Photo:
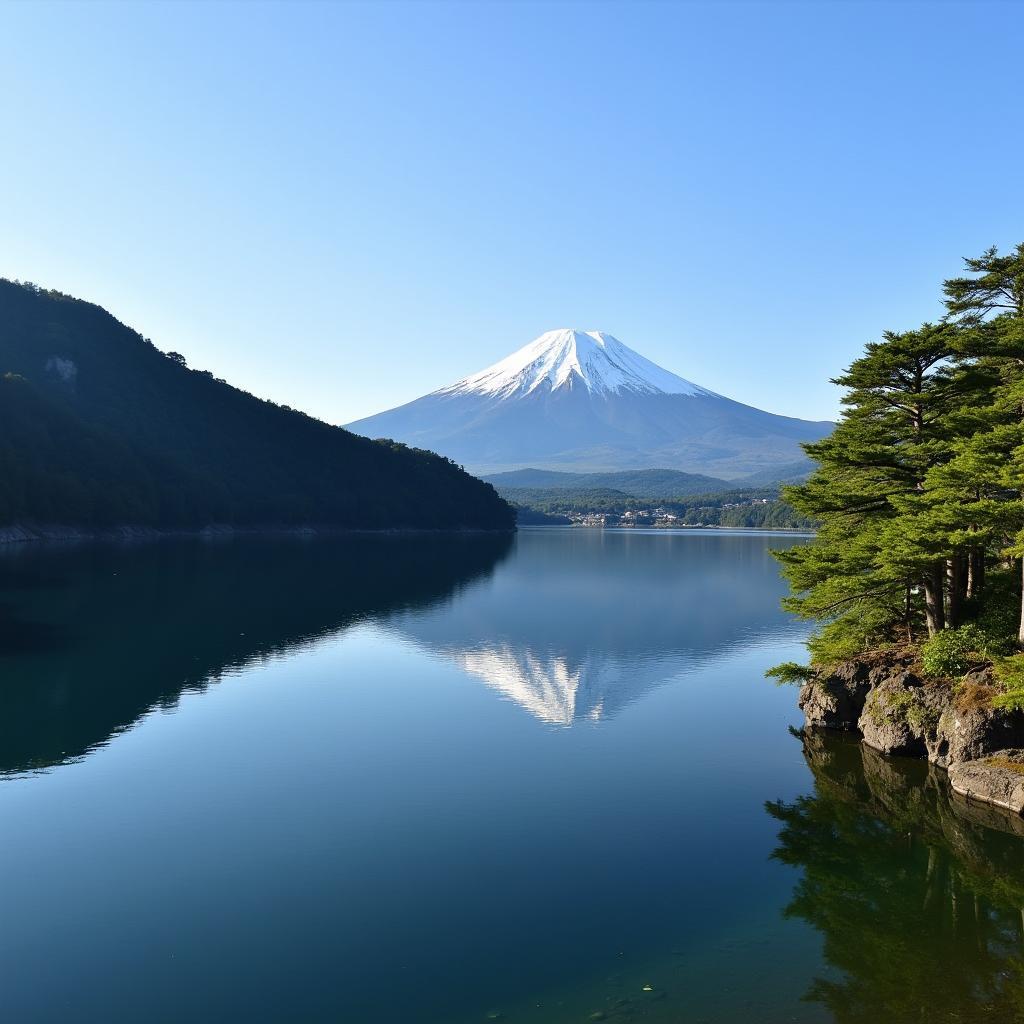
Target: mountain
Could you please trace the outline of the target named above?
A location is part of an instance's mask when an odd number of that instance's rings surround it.
[[[374,442],[290,409],[257,398],[201,371],[188,369],[179,355],[164,353],[96,305],[32,286],[0,280],[0,526],[43,524],[103,528],[126,524],[170,528],[194,528],[214,523],[244,526],[310,525],[361,528],[512,528],[513,512],[490,486],[470,476],[446,458],[393,443]]]
[[[735,483],[719,478],[664,469],[656,469],[598,473],[573,473],[530,468],[482,477],[500,491],[524,489],[560,489],[611,490],[642,498],[668,498],[686,495],[707,494],[730,489]]]
[[[607,471],[670,467],[679,471],[734,478],[794,463],[803,455],[799,444],[828,435],[833,424],[778,416],[735,402],[663,369],[606,333],[566,329],[548,332],[493,366],[405,405],[349,424],[349,429],[369,437],[388,437],[440,452],[481,475],[529,467],[576,471]]]
[[[800,483],[808,479],[816,469],[816,463],[806,457],[790,464],[779,466],[772,466],[745,477],[740,482],[746,485],[764,486]]]

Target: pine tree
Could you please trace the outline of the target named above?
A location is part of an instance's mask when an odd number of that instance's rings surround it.
[[[990,543],[996,536],[1009,534],[1010,543],[1003,552],[1012,557],[1024,555],[1024,242],[1003,257],[994,246],[977,258],[964,260],[968,275],[944,281],[948,319],[965,329],[967,354],[975,359],[980,371],[990,374],[993,384],[989,403],[983,414],[987,427],[963,442],[950,470],[977,492],[979,505],[964,522],[971,522],[977,530],[985,522],[989,527],[981,532]],[[1023,586],[1018,641],[1024,647],[1024,590]],[[948,480],[939,475],[934,483],[941,488]]]
[[[929,472],[948,461],[953,451],[949,417],[964,399],[966,377],[953,361],[958,328],[949,324],[924,324],[918,331],[887,333],[834,382],[848,389],[843,400],[846,410],[831,437],[805,448],[820,468],[806,484],[788,489],[785,497],[802,512],[821,521],[818,537],[809,545],[778,554],[794,593],[786,606],[802,616],[828,622],[811,646],[818,660],[843,656],[901,624],[909,637],[923,616],[930,634],[946,626],[945,565],[952,552],[945,536],[934,530],[934,512],[923,496]],[[916,595],[924,594],[923,608]]]
[[[778,553],[793,592],[785,606],[801,615],[825,623],[809,646],[818,663],[845,658],[860,648],[903,637],[911,641],[980,619],[985,627],[971,635],[984,638],[989,655],[1009,653],[1013,631],[1024,648],[1024,283],[1024,243],[1004,257],[994,248],[966,262],[967,275],[945,281],[946,320],[901,334],[889,332],[834,382],[846,388],[844,413],[832,436],[805,449],[820,465],[807,484],[787,490],[786,498],[801,512],[820,521],[819,535],[811,545]],[[1015,602],[1017,626],[1011,628],[1005,617]]]

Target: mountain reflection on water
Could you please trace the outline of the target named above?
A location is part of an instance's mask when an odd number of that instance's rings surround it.
[[[772,942],[792,873],[767,859],[776,831],[762,810],[765,797],[802,793],[806,769],[792,757],[785,726],[794,715],[791,695],[763,682],[765,665],[794,655],[802,633],[777,607],[783,587],[769,548],[803,541],[780,536],[540,530],[507,537],[238,538],[233,541],[11,548],[0,559],[0,784],[3,1006],[10,1020],[323,1022],[477,1024],[494,1011],[513,1021],[616,1019],[677,1020],[692,1007],[702,978],[704,1005],[714,1005],[722,986],[699,958],[714,932],[716,964],[733,974],[727,940],[746,930],[754,903],[765,942]],[[788,1007],[809,976],[804,966],[781,985],[773,963],[771,998]]]
[[[926,1021],[1024,1021],[1024,821],[952,795],[945,772],[917,761],[888,758],[850,739],[817,733],[803,737],[805,757],[814,777],[814,792],[790,802],[773,802],[766,809],[783,824],[774,858],[803,871],[785,915],[808,922],[822,934],[830,973],[815,980],[804,998],[827,1007],[837,1024],[899,1024]]]
[[[39,769],[79,758],[156,707],[172,707],[183,692],[202,690],[226,673],[318,641],[367,620],[444,601],[481,576],[487,576],[512,548],[510,535],[423,535],[305,539],[292,537],[209,541],[188,540],[126,545],[6,545],[0,555],[0,773]]]
[[[329,637],[365,621],[385,626],[450,661],[545,722],[563,725],[608,717],[649,690],[738,646],[764,636],[794,628],[776,606],[779,583],[768,546],[800,542],[796,539],[677,535],[650,537],[577,530],[532,532],[524,545],[507,536],[443,535],[166,541],[147,545],[9,546],[0,553],[0,771],[8,773],[39,769],[79,758],[157,707],[172,707],[183,691],[201,690],[228,672]]]
[[[598,1020],[660,1024],[838,1024],[1021,1021],[1024,854],[1012,820],[951,799],[944,776],[919,763],[888,760],[840,738],[806,736],[803,758],[786,730],[797,718],[793,692],[764,682],[765,667],[798,656],[805,630],[778,609],[783,585],[769,550],[804,540],[751,534],[534,530],[513,537],[443,536],[171,541],[139,546],[19,547],[0,552],[0,861],[5,1020],[214,1020],[469,1024],[497,1018],[527,1024]]]
[[[791,536],[706,535],[616,531],[535,531],[488,586],[474,589],[471,600],[390,616],[390,625],[425,648],[439,654],[546,723],[568,726],[578,721],[607,719],[651,690],[750,645],[803,636],[804,630],[780,611],[778,569],[769,549],[804,542]]]

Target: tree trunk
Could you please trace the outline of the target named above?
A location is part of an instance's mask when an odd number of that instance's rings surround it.
[[[962,581],[961,561],[959,557],[955,556],[946,560],[945,569],[947,587],[945,624],[947,628],[955,629],[961,624],[962,610]]]
[[[944,570],[942,562],[936,562],[923,583],[927,625],[929,636],[933,636],[945,628],[943,582],[944,576]],[[1024,632],[1024,619],[1022,619],[1022,632]],[[1024,606],[1021,613],[1024,615]]]
[[[968,557],[967,584],[966,596],[971,599],[980,595],[984,587],[984,553],[982,549],[975,547],[970,550]]]
[[[1022,575],[1022,589],[1021,612],[1021,621],[1018,636],[1018,645],[1022,648],[1024,648],[1024,575]],[[1024,574],[1024,559],[1022,559],[1022,574]]]

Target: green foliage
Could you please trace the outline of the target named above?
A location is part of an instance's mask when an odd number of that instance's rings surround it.
[[[831,437],[804,447],[819,467],[806,483],[785,489],[782,496],[801,514],[821,522],[814,543],[777,553],[792,590],[786,608],[820,625],[809,645],[815,662],[838,660],[882,643],[929,640],[926,664],[938,675],[964,672],[968,656],[1003,657],[1017,646],[1021,617],[1021,557],[1024,553],[1024,247],[1002,257],[994,248],[967,263],[968,276],[945,281],[947,318],[903,333],[887,332],[835,381],[845,389],[843,415]]]
[[[898,717],[903,715],[916,704],[916,698],[914,693],[909,690],[896,690],[887,693],[885,697],[885,706]]]
[[[906,710],[906,720],[914,730],[920,733],[934,732],[938,725],[941,715],[937,708],[922,703],[919,699],[915,699]]]
[[[833,666],[865,652],[887,645],[880,637],[883,631],[882,626],[887,620],[886,609],[865,603],[860,618],[844,617],[822,623],[808,641],[807,645],[811,655],[812,664],[824,667]],[[783,604],[789,607],[788,598]]]
[[[970,669],[972,665],[987,657],[989,639],[982,629],[972,623],[956,629],[941,631],[924,643],[921,648],[921,661],[926,673],[931,676],[942,677],[954,677],[962,675]]]
[[[807,643],[813,665],[825,668],[836,665],[846,660],[853,658],[874,646],[872,632],[868,629],[864,629],[859,636],[853,632],[848,621],[827,623],[816,631],[810,638]]]
[[[774,679],[780,685],[802,685],[815,675],[814,670],[809,666],[790,661],[782,663],[767,670],[766,677]]]
[[[1013,654],[1017,646],[1017,636],[1020,620],[1020,596],[1015,591],[1016,573],[1003,572],[990,574],[986,584],[984,598],[976,619],[977,625],[986,637],[985,654],[991,658],[1001,658]]]
[[[1024,654],[1018,654],[1006,658],[997,660],[994,666],[995,675],[1001,691],[993,699],[993,704],[997,707],[1009,710],[1024,710]]]
[[[181,528],[220,523],[247,526],[302,524],[356,528],[402,527],[512,529],[515,514],[490,486],[470,476],[448,459],[388,441],[372,441],[236,389],[202,371],[190,370],[174,352],[166,355],[98,307],[54,292],[0,280],[0,524],[43,523],[102,527],[126,524]]]

